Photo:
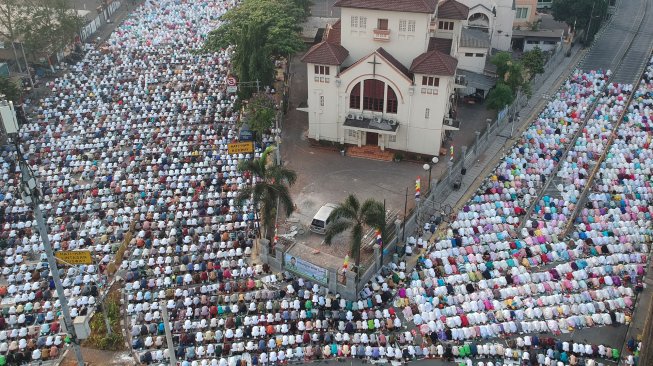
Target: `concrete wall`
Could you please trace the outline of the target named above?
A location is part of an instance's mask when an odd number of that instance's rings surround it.
[[[459,51],[458,64],[458,68],[461,69],[481,74],[483,73],[485,66],[487,54],[487,49],[479,48],[461,47]],[[484,56],[479,57],[478,54],[482,54]],[[471,53],[471,56],[466,55]]]

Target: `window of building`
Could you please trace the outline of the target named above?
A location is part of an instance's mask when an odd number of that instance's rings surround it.
[[[355,130],[350,130],[352,129],[348,130],[348,136],[353,138],[357,138],[358,136],[358,132]]]
[[[320,97],[320,106],[322,106],[323,108],[324,104],[324,97],[322,94]]]
[[[388,19],[378,19],[377,25],[377,29],[382,30],[388,30]]]
[[[389,142],[396,142],[396,135],[389,135],[388,138]]]
[[[353,88],[350,94],[350,103],[349,107],[352,109],[360,109],[360,100],[361,102],[360,93],[360,83],[357,83]]]
[[[448,21],[439,21],[439,26],[437,27],[441,30],[454,30],[454,22]]]
[[[558,43],[555,41],[543,41],[543,43],[549,45],[554,45]]]
[[[387,102],[386,113],[389,113],[396,114],[398,109],[398,100],[396,95],[393,89],[389,86],[387,88]]]
[[[384,106],[384,91],[385,83],[379,80],[372,79],[368,79],[364,81],[363,88],[363,110],[375,111],[379,112],[383,112]]]
[[[393,88],[386,84],[382,81],[374,79],[368,79],[353,86],[349,95],[349,109],[361,109],[371,111],[396,114],[398,110],[398,98],[396,93]]]
[[[314,66],[315,74],[322,75],[330,75],[330,66],[316,65]]]
[[[351,28],[358,28],[359,26],[359,17],[357,16],[352,16],[351,19]]]
[[[538,44],[541,42],[532,40],[527,40],[526,43],[529,44]]]
[[[438,87],[439,85],[439,78],[431,76],[423,76],[422,81],[422,85],[425,86],[429,86]]]
[[[472,53],[465,53],[465,57],[472,57],[475,55]]]
[[[486,55],[483,53],[476,53],[475,56],[478,57],[483,57]]]
[[[518,19],[524,19],[528,18],[528,8],[523,8],[523,7],[521,8],[516,8],[516,16],[514,16]]]
[[[415,20],[400,20],[399,23],[399,32],[405,32],[414,33],[416,28],[416,24]]]
[[[408,22],[407,31],[413,33],[416,31],[416,21],[414,20],[409,20]]]
[[[351,19],[351,28],[354,29],[366,29],[366,22],[367,18],[362,16],[352,16]]]
[[[428,119],[430,116],[430,108],[426,108],[425,111],[425,119]]]

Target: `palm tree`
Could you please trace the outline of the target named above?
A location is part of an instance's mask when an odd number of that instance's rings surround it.
[[[240,172],[250,171],[252,178],[252,185],[242,189],[239,194],[237,200],[241,202],[246,199],[251,198],[254,206],[260,210],[260,214],[262,225],[265,230],[265,236],[274,231],[275,217],[277,213],[278,205],[282,205],[287,215],[291,215],[294,210],[294,204],[288,188],[293,185],[297,178],[297,174],[293,171],[284,167],[270,164],[267,159],[269,148],[257,159],[241,161],[238,168]]]
[[[351,233],[352,237],[350,249],[350,256],[355,258],[355,265],[357,272],[360,264],[360,252],[362,243],[364,226],[378,228],[382,228],[385,223],[385,211],[382,203],[372,199],[366,200],[361,206],[359,201],[354,195],[350,194],[343,203],[339,204],[332,212],[329,217],[330,223],[327,228],[325,238],[325,243],[330,244],[335,236],[347,230],[351,229]]]

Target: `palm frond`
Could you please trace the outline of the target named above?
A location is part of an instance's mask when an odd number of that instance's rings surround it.
[[[291,195],[287,186],[279,184],[276,191],[277,195],[281,205],[285,208],[286,214],[289,217],[294,211],[294,204]]]
[[[352,221],[343,218],[339,218],[328,225],[326,229],[325,239],[325,243],[329,245],[331,244],[334,237],[339,234],[349,229],[353,225]]]
[[[236,198],[236,203],[241,206],[243,202],[251,198],[252,194],[254,190],[254,186],[249,186],[241,189],[238,194]]]
[[[351,207],[345,206],[344,204],[340,204],[333,210],[329,216],[329,221],[333,221],[337,219],[342,218],[350,220],[357,220],[357,213],[353,211],[352,211]]]
[[[356,266],[358,267],[360,260],[360,250],[362,245],[363,231],[362,225],[353,225],[351,236],[352,234],[350,249],[350,256],[355,259]]]
[[[367,199],[363,204],[361,211],[363,222],[367,225],[371,227],[380,227],[385,224],[385,212],[383,204],[373,199]]]
[[[343,205],[346,206],[350,207],[352,211],[356,212],[358,214],[360,210],[360,203],[358,199],[355,195],[351,194],[345,199]]]
[[[278,166],[274,166],[268,170],[269,176],[275,179],[275,181],[284,182],[291,186],[296,182],[297,177],[297,173],[293,170]]]

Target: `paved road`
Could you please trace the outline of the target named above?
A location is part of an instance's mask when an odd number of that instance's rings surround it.
[[[597,38],[583,63],[581,68],[585,70],[600,69],[611,69],[614,73],[613,82],[634,83],[647,60],[650,54],[650,50],[653,43],[653,18],[650,11],[653,6],[653,0],[621,0],[617,11],[603,34]]]

